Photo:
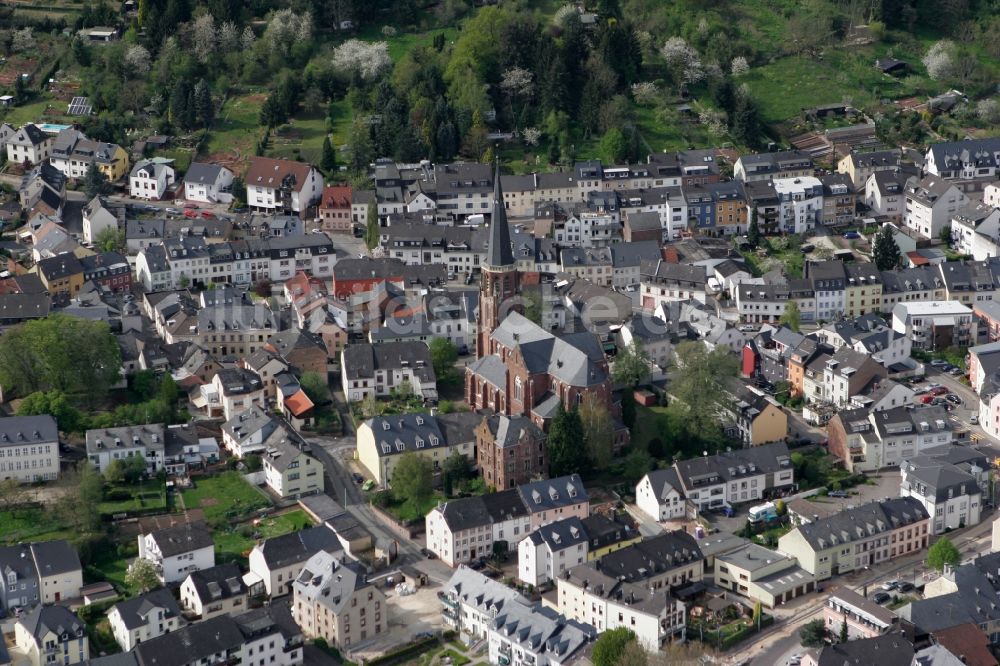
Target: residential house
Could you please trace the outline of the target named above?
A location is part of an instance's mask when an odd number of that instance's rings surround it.
[[[845,174],[827,174],[819,177],[823,190],[823,206],[820,221],[824,226],[842,225],[849,224],[855,219],[856,207],[856,199],[853,185],[849,176]],[[861,181],[860,189],[864,189],[864,181]]]
[[[660,244],[664,241],[664,230],[659,213],[645,211],[629,214],[624,217],[623,238],[625,242],[650,241]]]
[[[82,256],[79,261],[83,268],[84,283],[90,282],[111,293],[117,293],[130,292],[132,284],[132,271],[128,260],[118,252],[112,251]]]
[[[914,625],[924,631],[934,634],[966,624],[974,625],[987,635],[990,645],[995,645],[1000,638],[1000,619],[996,615],[994,607],[1000,607],[1000,596],[996,589],[996,572],[999,565],[997,553],[991,553],[974,559],[972,563],[946,568],[941,577],[931,582],[941,589],[932,591],[922,599],[916,600],[898,609],[897,613],[901,619]],[[975,643],[969,642],[969,650],[975,650]]]
[[[734,504],[762,501],[794,487],[794,471],[785,442],[778,442],[675,462],[674,467],[683,497],[699,510],[715,509]]]
[[[929,515],[933,533],[938,534],[954,529],[979,524],[982,510],[983,498],[989,496],[990,463],[986,456],[974,450],[944,445],[926,450],[923,454],[912,457],[901,464],[900,497],[914,497],[923,504]]]
[[[943,408],[930,406],[915,408],[908,405],[877,411],[865,409],[842,409],[829,420],[827,430],[829,439],[828,450],[844,463],[845,468],[853,472],[874,471],[883,468],[900,466],[904,461],[924,453],[927,449],[951,443],[955,438],[954,427]]]
[[[51,604],[78,598],[83,584],[82,566],[76,550],[65,540],[42,541],[0,548],[0,565],[4,572],[5,584],[0,596],[0,607],[10,612],[15,606],[25,609],[41,604]]]
[[[749,543],[727,553],[716,554],[714,561],[714,581],[718,587],[736,593],[770,609],[793,599],[815,591],[816,585],[815,577],[798,566],[794,557],[787,556],[753,543]]]
[[[654,263],[643,263],[640,267],[640,300],[642,309],[649,311],[656,311],[665,303],[693,300],[705,304],[707,297],[707,276],[704,267],[670,263],[660,260]]]
[[[637,483],[635,494],[637,508],[645,514],[658,522],[684,518],[687,513],[687,506],[676,470],[671,468],[650,471]]]
[[[551,479],[532,481],[518,486],[517,490],[526,509],[532,529],[536,529],[554,520],[572,516],[586,518],[590,512],[590,503],[589,496],[578,474]]]
[[[893,170],[899,165],[901,157],[901,151],[897,149],[889,150],[862,151],[853,150],[839,161],[837,165],[837,172],[846,175],[850,179],[854,189],[860,191],[864,189],[869,178],[873,173]]]
[[[138,557],[153,562],[159,578],[163,584],[178,583],[184,580],[190,572],[215,567],[214,543],[210,532],[203,523],[180,523],[138,536]]]
[[[20,164],[25,163],[36,165],[48,161],[55,137],[44,132],[37,126],[31,123],[27,123],[6,139],[5,143],[8,162]]]
[[[731,402],[724,406],[727,418],[727,428],[732,428],[731,432],[747,446],[757,446],[768,443],[784,441],[788,435],[788,416],[779,403],[772,397],[750,388],[745,388],[738,391]]]
[[[260,406],[264,405],[264,387],[258,374],[243,368],[223,368],[215,376],[210,383],[201,385],[199,394],[191,401],[196,407],[205,408],[209,416],[222,416],[228,421],[238,414],[256,405]]]
[[[777,221],[780,232],[802,234],[813,229],[822,219],[823,207],[823,183],[813,175],[787,178],[776,178],[771,181],[779,201]]]
[[[910,358],[912,342],[905,334],[886,326],[884,319],[876,314],[869,314],[850,320],[843,320],[826,325],[817,331],[818,338],[828,344],[835,350],[848,346],[858,353],[867,354],[876,362],[887,368],[905,361]]]
[[[36,264],[36,271],[47,291],[53,296],[69,298],[77,295],[84,283],[84,276],[83,265],[75,255],[66,253],[42,260]]]
[[[436,379],[427,345],[421,342],[388,342],[380,344],[350,344],[341,353],[342,388],[349,401],[356,402],[369,397],[383,397],[407,383],[411,391],[429,401],[437,401]]]
[[[823,621],[828,632],[839,636],[843,626],[846,622],[848,640],[868,639],[883,635],[898,627],[899,619],[892,611],[857,593],[845,585],[831,592],[823,607]]]
[[[64,606],[38,606],[17,620],[14,629],[15,644],[32,666],[45,666],[49,664],[62,664],[66,665],[86,662],[89,658],[89,639],[85,623]]]
[[[739,158],[734,166],[734,178],[742,182],[765,181],[771,181],[784,178],[808,177],[814,175],[814,167],[811,156],[805,151],[794,150],[758,154],[744,155]]]
[[[243,579],[239,566],[235,563],[226,563],[204,569],[193,571],[186,577],[180,587],[180,600],[183,611],[201,620],[207,620],[220,615],[234,615],[242,612],[249,607],[249,591]]]
[[[237,457],[241,458],[249,454],[258,454],[264,451],[265,443],[275,431],[284,427],[281,421],[267,412],[263,405],[253,404],[248,408],[237,413],[222,425],[222,441],[224,448]]]
[[[937,239],[948,225],[949,221],[959,210],[968,205],[968,197],[952,183],[942,178],[931,176],[906,187],[906,210],[903,222],[906,227],[925,238]]]
[[[183,179],[183,198],[189,201],[207,203],[228,203],[232,197],[230,191],[234,177],[233,172],[224,166],[195,162],[190,165]]]
[[[545,445],[546,434],[527,417],[495,414],[483,417],[475,432],[475,446],[476,464],[487,487],[507,489],[545,475],[548,467]]]
[[[517,489],[511,489],[480,496],[450,500],[431,510],[425,518],[427,549],[434,553],[446,564],[453,567],[466,562],[471,562],[481,557],[488,557],[494,552],[495,544],[501,541],[501,550],[532,531],[529,513]]]
[[[16,479],[25,484],[58,479],[60,470],[59,455],[59,438],[57,425],[55,419],[47,414],[36,416],[15,416],[0,418],[0,480]]]
[[[327,186],[323,190],[319,206],[319,218],[322,230],[333,233],[352,233],[353,229],[352,214],[352,188],[348,185],[344,186],[338,185],[336,186]]]
[[[159,200],[163,198],[173,185],[175,181],[175,172],[171,164],[162,161],[149,159],[137,162],[132,169],[129,178],[129,192],[132,197],[141,199],[154,200]]]
[[[63,208],[66,195],[66,177],[59,171],[46,162],[44,162],[34,167],[25,174],[18,189],[18,200],[22,209],[30,219],[39,214],[60,218],[63,212]]]
[[[83,234],[84,242],[93,244],[103,231],[110,229],[119,230],[119,223],[117,215],[106,207],[100,197],[95,197],[84,206],[82,215],[83,219]]]
[[[491,622],[487,633],[490,663],[501,663],[508,661],[515,666],[557,666],[576,662],[596,636],[593,629],[564,617],[553,609],[539,603],[529,607],[521,604],[510,604]]]
[[[255,545],[249,556],[249,571],[263,582],[266,593],[272,597],[278,597],[292,592],[292,586],[306,561],[320,551],[337,554],[344,550],[336,532],[326,523],[277,537],[268,538]]]
[[[863,316],[869,313],[877,313],[881,310],[883,281],[881,274],[873,264],[867,263],[849,263],[844,265],[847,280],[845,285],[844,306],[844,316],[850,319]]]
[[[998,153],[1000,153],[1000,142],[995,138],[985,138],[952,142],[938,142],[930,145],[925,156],[923,168],[927,173],[944,179],[957,180],[988,179],[995,180],[997,176]]]
[[[389,619],[386,598],[380,587],[368,581],[365,569],[357,563],[320,550],[308,560],[293,584],[293,616],[306,638],[314,639],[321,638],[329,645],[345,650],[379,636],[384,631],[388,633]]]
[[[888,371],[865,353],[858,352],[851,348],[844,346],[837,350],[830,356],[822,355],[807,367],[803,387],[803,394],[809,402],[827,403],[839,407],[847,406],[852,396],[856,395],[874,381],[886,378]]]
[[[442,605],[442,616],[443,624],[474,639],[485,639],[494,619],[499,615],[505,607],[514,604],[526,605],[528,600],[515,590],[485,576],[485,575],[463,565],[456,568],[439,595]]]
[[[522,539],[518,545],[518,578],[523,582],[536,587],[547,582],[554,582],[569,569],[579,564],[597,559],[602,556],[638,542],[641,538],[639,532],[629,524],[618,522],[600,514],[582,519],[575,516],[549,523]]]
[[[909,497],[864,504],[797,527],[779,538],[778,551],[795,558],[800,567],[820,581],[839,575],[873,566],[902,556],[926,550],[929,537],[929,516],[921,503]]]
[[[138,456],[145,460],[147,473],[152,476],[164,468],[165,436],[165,429],[163,424],[148,424],[144,425],[93,429],[86,431],[86,444],[87,458],[100,473],[104,473],[115,460],[124,460],[132,456]]]
[[[318,169],[308,164],[291,160],[260,157],[251,157],[246,177],[247,203],[254,212],[266,212],[290,215],[294,214],[304,218],[322,194],[323,181]]]
[[[120,145],[90,140],[81,132],[73,128],[68,128],[59,132],[53,140],[49,154],[49,163],[67,177],[79,180],[84,178],[92,163],[104,175],[108,182],[115,183],[129,173],[129,157]]]
[[[846,663],[878,663],[887,666],[907,666],[932,663],[939,664],[952,663],[939,655],[929,656],[926,650],[919,653],[915,652],[913,642],[901,633],[895,633],[886,635],[843,642],[821,647],[818,654],[810,652],[802,661],[804,666],[841,666]],[[934,652],[945,652],[942,647],[936,646]]]
[[[916,181],[916,176],[898,169],[878,171],[870,175],[865,183],[864,202],[872,214],[893,223],[902,223],[907,212],[907,193],[912,183]]]
[[[262,458],[266,486],[279,498],[296,498],[300,496],[324,492],[324,473],[322,464],[312,456],[310,446],[303,440],[289,430],[282,429],[283,436],[279,439],[273,436],[265,440],[265,448]]]
[[[892,329],[911,339],[913,349],[928,351],[935,351],[955,346],[960,347],[968,347],[977,340],[977,319],[970,308],[956,301],[924,301],[916,302],[897,303],[892,310]]]
[[[177,630],[184,624],[178,604],[170,589],[160,588],[117,603],[108,610],[107,617],[114,638],[123,651],[129,652],[139,644]]]

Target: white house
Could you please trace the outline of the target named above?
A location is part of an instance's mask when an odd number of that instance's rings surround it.
[[[892,310],[892,329],[911,339],[913,349],[933,351],[953,346],[961,346],[968,347],[977,341],[977,319],[970,308],[956,301],[921,301],[897,303]]]
[[[333,554],[343,553],[343,547],[335,532],[328,525],[324,524],[281,536],[266,539],[254,547],[249,556],[249,571],[263,582],[266,593],[273,598],[292,592],[292,583],[301,571],[303,565],[315,554],[321,551]]]
[[[0,480],[14,478],[25,483],[58,479],[60,470],[58,429],[55,419],[50,415],[0,417]]]
[[[247,195],[247,203],[254,212],[294,214],[304,217],[310,207],[321,198],[324,183],[321,175],[316,168],[308,164],[291,160],[260,157],[251,157],[246,179]]]
[[[299,437],[283,429],[278,437],[273,436],[266,441],[262,459],[265,482],[269,489],[280,498],[296,498],[302,496],[324,491],[324,473],[322,464],[309,454],[309,446]]]
[[[28,123],[23,126],[12,135],[6,139],[7,158],[10,162],[20,164],[26,161],[32,164],[40,164],[49,158],[55,137],[43,131],[34,124]]]
[[[207,620],[220,615],[233,615],[246,611],[249,606],[249,590],[243,579],[239,566],[235,563],[227,563],[191,572],[180,586],[181,605],[185,611],[196,616],[201,620]]]
[[[118,229],[118,220],[117,216],[106,208],[99,197],[94,197],[83,209],[82,213],[83,231],[84,243],[94,243],[98,236],[107,229]]]
[[[341,352],[342,387],[348,400],[352,402],[360,401],[370,396],[380,397],[389,395],[392,389],[408,382],[414,394],[429,399],[437,399],[436,380],[428,347],[425,343],[416,341],[405,341],[376,344],[350,344]]]
[[[171,165],[165,162],[156,160],[141,160],[134,165],[129,177],[130,195],[135,198],[151,200],[158,200],[163,198],[168,190],[175,182],[175,171]]]
[[[235,176],[232,171],[223,166],[204,163],[192,163],[184,177],[184,198],[190,201],[209,203],[228,203],[233,199],[230,190]]]
[[[928,177],[907,187],[904,222],[906,227],[925,238],[934,239],[938,238],[942,230],[946,228],[951,218],[962,208],[968,204],[968,197],[952,183],[937,177]]]
[[[668,468],[649,472],[639,481],[636,487],[636,505],[644,513],[657,521],[663,521],[682,518],[686,515],[686,503],[680,490],[681,486],[675,470]]]
[[[456,569],[442,591],[442,617],[444,624],[465,635],[480,639],[486,638],[493,619],[506,607],[511,604],[526,604],[527,600],[515,590],[463,565]]]
[[[161,588],[115,604],[108,612],[107,616],[114,638],[123,651],[129,652],[138,644],[179,629],[184,622],[177,602],[169,589]]]
[[[177,583],[185,579],[190,572],[209,568],[215,565],[214,543],[209,530],[203,523],[181,523],[138,536],[139,558],[148,560],[154,564],[161,582],[165,584]]]
[[[804,233],[814,228],[820,219],[823,211],[823,186],[820,180],[812,175],[793,178],[778,178],[772,182],[779,200],[778,213],[778,222],[782,231],[799,234]]]
[[[89,659],[89,640],[85,623],[64,606],[38,606],[18,619],[14,628],[15,644],[32,666],[48,666],[58,664],[64,666],[85,662]]]
[[[518,543],[518,577],[522,582],[535,586],[556,579],[569,569],[588,560],[588,535],[579,517],[572,517],[550,523],[536,530]]]
[[[924,455],[915,456],[901,465],[900,497],[913,497],[924,505],[930,517],[932,534],[940,534],[949,530],[975,525],[980,522],[984,495],[989,493],[990,462],[985,456],[976,451],[948,445],[927,450]]]

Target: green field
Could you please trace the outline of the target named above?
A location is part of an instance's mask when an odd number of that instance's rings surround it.
[[[0,543],[7,544],[32,541],[46,541],[65,538],[71,538],[75,536],[73,531],[60,521],[56,515],[39,508],[32,508],[0,512]]]
[[[242,563],[246,562],[246,553],[254,547],[256,541],[253,537],[254,532],[264,539],[279,536],[298,531],[313,524],[303,510],[296,510],[283,514],[264,519],[255,525],[245,524],[229,531],[216,530],[213,536],[217,552],[217,559],[221,562],[237,561]]]
[[[167,508],[167,499],[165,486],[161,483],[158,488],[155,480],[142,485],[124,488],[132,492],[132,498],[114,501],[108,500],[101,502],[100,507],[101,514],[107,516],[118,514]]]
[[[186,509],[201,508],[207,522],[214,524],[229,522],[232,517],[245,515],[255,510],[268,507],[271,503],[265,494],[248,483],[238,472],[228,471],[216,476],[197,478],[194,488],[183,491],[182,498]]]

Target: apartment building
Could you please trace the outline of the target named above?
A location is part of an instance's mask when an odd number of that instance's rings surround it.
[[[55,419],[47,414],[36,416],[16,416],[0,418],[0,480],[16,479],[23,483],[54,480],[58,478],[60,470],[59,457],[59,438],[58,429]]]
[[[150,561],[156,569],[159,579],[165,584],[181,582],[193,571],[211,568],[215,565],[214,543],[207,527],[202,523],[183,523],[160,529],[138,536],[138,557]]]
[[[924,158],[924,170],[929,174],[948,180],[996,179],[998,162],[1000,158],[1000,141],[996,137],[930,144]]]
[[[955,428],[943,408],[928,405],[914,408],[903,406],[877,411],[865,409],[842,409],[829,420],[827,427],[829,441],[828,450],[842,461],[846,469],[856,472],[876,471],[883,468],[900,466],[905,461],[921,454],[932,448],[951,443],[955,438]]]
[[[787,445],[783,442],[779,442],[674,462],[674,467],[679,483],[677,490],[681,491],[686,500],[702,511],[724,507],[729,505],[764,500],[794,486],[794,470],[789,457]]]
[[[390,486],[395,467],[404,454],[413,453],[429,460],[436,474],[440,472],[446,460],[456,454],[464,456],[471,466],[475,455],[475,428],[482,420],[481,416],[471,413],[460,413],[436,415],[416,413],[377,417],[366,421],[358,427],[356,448],[358,461],[368,470],[375,482],[386,487]]]
[[[296,215],[304,219],[316,202],[320,199],[323,188],[323,178],[316,168],[308,164],[291,160],[252,156],[245,180],[247,191],[247,202],[252,211],[257,212],[290,215]]]
[[[839,637],[842,626],[846,623],[848,640],[866,639],[884,635],[898,626],[899,618],[890,610],[855,592],[845,585],[831,592],[823,607],[823,621],[828,632]]]
[[[967,526],[975,525],[980,522],[984,499],[989,497],[990,462],[986,456],[973,449],[945,445],[928,449],[921,455],[914,456],[900,465],[901,473],[900,496],[915,498],[923,504],[929,515],[933,533],[937,534]]]
[[[872,174],[896,169],[900,163],[901,151],[897,149],[889,150],[861,151],[853,150],[837,163],[837,172],[849,176],[855,190],[860,191],[864,189],[865,185]]]
[[[117,603],[108,610],[107,617],[114,638],[123,651],[128,652],[139,644],[177,630],[185,623],[179,606],[171,591],[165,588],[160,588]]]
[[[313,555],[305,564],[292,585],[292,615],[307,639],[322,638],[329,645],[345,650],[389,631],[388,609],[385,596],[379,586],[369,582],[363,566],[351,560],[321,551]]]
[[[947,227],[950,219],[964,207],[968,205],[968,197],[953,184],[945,179],[931,176],[907,186],[906,193],[905,213],[903,221],[906,227],[924,238],[931,239],[939,238],[943,229]]]
[[[342,386],[345,395],[352,403],[366,398],[387,396],[402,385],[408,385],[413,393],[427,400],[437,400],[436,378],[427,345],[421,342],[409,341],[405,342],[387,342],[375,345],[362,343],[348,345],[341,354]]]
[[[792,150],[767,153],[744,155],[739,158],[734,166],[733,177],[737,180],[745,182],[764,181],[786,178],[799,178],[812,176],[815,169],[810,154],[804,151]]]
[[[956,301],[924,301],[918,302],[897,303],[892,309],[892,327],[912,340],[912,349],[934,351],[945,349],[949,347],[968,347],[977,340],[977,329],[978,321],[969,307]]]

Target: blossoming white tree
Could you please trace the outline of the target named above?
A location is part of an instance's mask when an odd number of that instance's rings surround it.
[[[675,80],[686,83],[695,83],[702,80],[706,73],[699,54],[695,48],[691,46],[681,37],[676,36],[668,39],[660,51],[668,66],[673,71]]]
[[[358,72],[363,79],[371,80],[376,78],[391,66],[391,60],[386,42],[365,42],[355,39],[350,39],[334,49],[333,60],[334,67],[343,72],[348,73]]]

